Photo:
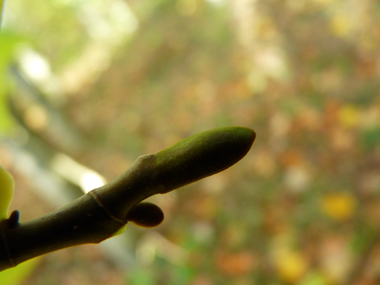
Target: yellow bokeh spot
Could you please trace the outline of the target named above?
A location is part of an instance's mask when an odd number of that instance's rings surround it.
[[[188,16],[194,15],[197,9],[198,3],[198,1],[196,0],[178,0],[176,6],[177,10],[181,15]]]
[[[330,23],[331,29],[336,36],[344,37],[348,36],[352,29],[352,20],[348,17],[345,15],[335,15],[332,19]]]
[[[303,277],[306,272],[308,268],[308,262],[305,257],[301,254],[296,252],[290,251],[283,251],[278,257],[277,262],[276,260],[277,266],[277,270],[279,275],[282,280],[286,282],[293,283],[299,280]]]
[[[335,220],[339,221],[343,221],[348,219],[352,217],[354,213],[356,207],[356,203],[355,199],[351,194],[347,193],[333,193],[325,196],[322,200],[321,206],[322,210],[326,215]]]
[[[361,113],[361,112],[358,107],[350,105],[348,105],[341,108],[338,113],[338,118],[341,124],[342,125],[346,127],[354,127],[358,125],[360,121]]]

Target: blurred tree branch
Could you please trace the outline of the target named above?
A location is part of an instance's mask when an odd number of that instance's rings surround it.
[[[3,18],[3,13],[5,2],[5,0],[0,0],[0,29],[1,27],[1,26]]]

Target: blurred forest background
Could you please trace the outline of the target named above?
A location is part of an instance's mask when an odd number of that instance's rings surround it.
[[[128,224],[126,232],[99,245],[88,245],[66,249],[43,256],[0,274],[1,284],[43,285],[110,284],[152,285],[159,284],[223,285],[280,284],[314,285],[333,284],[380,284],[380,5],[378,1],[360,0],[75,0],[30,1],[7,0],[0,40],[0,163],[13,174],[16,181],[16,194],[11,208],[20,210],[22,221],[37,217],[59,207],[125,171],[139,155],[156,152],[188,136],[217,127],[237,125],[253,128],[258,135],[252,149],[242,161],[226,171],[168,194],[150,198],[165,211],[165,221],[155,229],[147,229]]]

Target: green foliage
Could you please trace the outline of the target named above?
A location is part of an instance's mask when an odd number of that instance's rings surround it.
[[[147,268],[142,267],[140,268],[136,268],[129,273],[127,278],[128,282],[128,284],[135,285],[154,285],[156,284],[154,275],[151,271],[147,270]]]
[[[32,259],[25,262],[13,268],[0,272],[0,280],[1,284],[14,285],[22,284],[25,280],[26,281],[30,274],[32,274],[35,269],[38,265],[41,260],[42,259],[38,257],[33,259]]]
[[[8,218],[9,216],[8,210],[11,203],[13,199],[15,183],[13,178],[11,174],[7,171],[0,165],[0,221]]]
[[[372,127],[374,128],[370,128],[363,131],[362,138],[362,142],[365,148],[370,151],[375,149],[376,147],[380,145],[380,127]]]
[[[7,134],[11,133],[14,126],[14,119],[10,112],[9,105],[9,95],[11,86],[10,81],[9,71],[10,65],[14,57],[15,48],[19,43],[23,41],[23,37],[9,31],[3,30],[0,33],[0,44],[1,48],[0,53],[0,82],[3,82],[0,85],[0,134]]]

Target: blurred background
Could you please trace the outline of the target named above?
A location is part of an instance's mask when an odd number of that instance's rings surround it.
[[[5,17],[0,36],[0,162],[16,179],[16,190],[11,210],[18,209],[23,222],[54,210],[125,171],[139,155],[157,152],[186,137],[213,128],[236,125],[255,129],[257,137],[252,149],[243,160],[226,171],[168,194],[149,198],[165,211],[165,221],[155,229],[145,229],[129,224],[125,233],[98,245],[87,245],[65,249],[40,257],[0,274],[1,284],[43,285],[110,284],[152,285],[159,284],[223,285],[280,284],[314,285],[333,284],[380,284],[380,5],[378,1],[356,0],[74,0],[32,1],[8,0],[5,7]]]

